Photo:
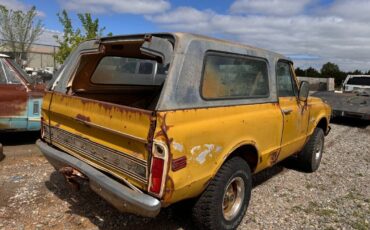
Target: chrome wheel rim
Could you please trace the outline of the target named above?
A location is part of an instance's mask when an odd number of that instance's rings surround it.
[[[320,158],[322,154],[323,146],[323,140],[320,138],[315,148],[315,159],[317,162]]]
[[[224,218],[229,221],[233,219],[239,212],[242,206],[243,201],[244,199],[245,191],[245,187],[244,180],[240,177],[234,177],[228,184],[224,192],[223,198],[222,209]]]

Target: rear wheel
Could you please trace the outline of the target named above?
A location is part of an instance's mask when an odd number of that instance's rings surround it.
[[[306,144],[304,148],[298,155],[298,160],[300,169],[306,172],[312,172],[316,171],[319,167],[321,161],[324,145],[324,131],[320,128],[316,128],[313,133],[309,140]]]
[[[235,229],[241,221],[245,213],[250,200],[252,184],[251,181],[251,173],[248,165],[241,157],[235,157],[225,162],[207,188],[199,198],[193,208],[193,219],[198,226],[204,229]]]

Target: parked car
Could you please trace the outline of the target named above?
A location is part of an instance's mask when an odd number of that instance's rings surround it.
[[[17,64],[6,55],[0,54],[0,131],[31,131],[40,130],[40,113],[44,89],[44,85],[33,81]]]
[[[296,157],[302,170],[313,172],[318,169],[323,151],[324,137],[329,131],[330,107],[318,98],[308,97],[308,82],[303,82],[298,85],[291,60],[284,56],[268,51],[244,45],[186,33],[169,34],[133,35],[102,38],[84,42],[72,53],[47,91],[42,106],[42,136],[36,143],[49,162],[65,176],[69,182],[75,183],[77,178],[87,178],[92,189],[121,211],[149,217],[155,217],[162,208],[183,200],[194,199],[193,216],[196,223],[203,228],[218,229],[235,229],[245,215],[252,189],[251,175],[274,165],[290,156]],[[141,73],[137,69],[140,63],[149,63]]]
[[[343,92],[364,91],[363,90],[365,89],[370,90],[370,75],[348,75],[343,83]]]
[[[370,120],[370,75],[348,75],[343,84],[343,92],[324,91],[320,92],[315,92],[312,96],[318,97],[322,99],[329,104],[332,108],[332,117],[345,117],[366,120]]]

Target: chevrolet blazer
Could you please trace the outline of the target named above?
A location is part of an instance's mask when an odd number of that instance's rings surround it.
[[[233,229],[237,227],[246,212],[252,191],[251,175],[269,167],[291,156],[296,157],[297,167],[308,172],[317,171],[323,153],[324,137],[329,131],[330,107],[318,98],[308,97],[308,82],[297,83],[291,60],[281,55],[249,46],[187,33],[133,35],[109,37],[83,42],[69,57],[45,95],[42,107],[42,136],[37,144],[50,163],[72,183],[78,178],[88,179],[91,188],[119,210],[149,217],[155,217],[162,208],[183,200],[191,199],[196,201],[192,207],[194,220],[200,227],[212,229]]]

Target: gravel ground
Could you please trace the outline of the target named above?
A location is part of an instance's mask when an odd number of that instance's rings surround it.
[[[255,176],[251,202],[246,215],[241,224],[239,229],[370,229],[370,123],[345,121],[341,120],[332,125],[332,132],[326,137],[325,152],[319,170],[312,174],[307,174],[296,171],[289,163],[278,165]],[[37,138],[38,133],[0,134],[0,139],[4,146],[5,159],[0,162],[0,229],[136,229],[194,229],[189,211],[183,206],[164,209],[157,218],[151,219],[120,213],[92,192],[86,185],[79,191],[74,191],[65,184],[63,178],[51,167],[33,144]]]

